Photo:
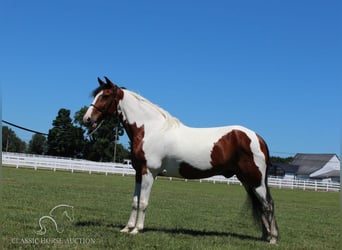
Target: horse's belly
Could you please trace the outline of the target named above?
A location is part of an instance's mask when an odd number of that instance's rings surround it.
[[[209,147],[205,148],[204,145],[194,145],[191,147],[182,147],[179,152],[175,151],[173,155],[169,155],[164,158],[162,162],[162,166],[160,170],[163,175],[171,177],[180,177],[189,179],[193,179],[206,178],[214,175],[214,172],[210,162],[210,154],[211,150]]]
[[[225,173],[219,168],[215,168],[210,165],[210,163],[203,165],[205,164],[196,163],[198,164],[189,163],[186,161],[177,160],[173,159],[168,159],[164,160],[159,172],[160,175],[171,177],[176,177],[190,179],[198,179],[207,178],[216,175],[224,175]]]
[[[182,177],[179,172],[179,162],[174,159],[173,159],[168,158],[164,159],[161,167],[160,172],[159,174],[163,176],[173,177],[182,178]]]

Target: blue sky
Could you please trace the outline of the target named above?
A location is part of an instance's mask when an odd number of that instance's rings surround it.
[[[1,42],[0,78],[2,89],[2,115],[5,120],[43,132],[48,132],[60,108],[70,109],[73,114],[82,107],[91,103],[90,93],[97,86],[97,76],[107,76],[113,81],[144,96],[168,111],[187,125],[197,127],[206,127],[239,124],[257,131],[268,143],[272,155],[290,156],[296,153],[335,153],[340,155],[341,132],[341,99],[342,79],[341,2],[336,0],[284,1],[176,1],[75,1],[58,0],[54,1],[18,1],[2,0],[0,10],[1,18],[0,22]],[[14,129],[19,137],[27,141],[31,140],[32,134]]]

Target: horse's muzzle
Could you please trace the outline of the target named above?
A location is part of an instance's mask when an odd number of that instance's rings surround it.
[[[97,122],[90,118],[92,117],[89,116],[84,116],[83,118],[83,122],[84,124],[88,129],[90,131],[94,130],[97,126],[98,125]]]

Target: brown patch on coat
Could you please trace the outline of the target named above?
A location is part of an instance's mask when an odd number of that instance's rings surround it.
[[[250,186],[257,187],[261,185],[262,175],[255,163],[253,153],[250,147],[251,140],[246,133],[240,130],[234,130],[220,138],[214,145],[211,155],[212,162],[211,163],[214,168],[218,166],[225,169],[225,171],[233,172],[241,182]]]
[[[114,104],[110,107],[109,112],[113,114],[117,112],[117,108],[120,101],[121,100],[123,99],[124,95],[124,93],[122,89],[118,87],[117,86],[115,90],[114,88],[115,96]]]
[[[251,140],[243,131],[237,130],[233,130],[220,138],[213,146],[211,154],[211,162],[212,168],[205,170],[201,170],[184,162],[180,164],[179,172],[184,178],[191,179],[205,178],[216,175],[222,175],[228,178],[235,174],[241,182],[250,186],[257,187],[261,185],[261,173],[255,163],[253,158],[253,154],[250,147]]]
[[[121,99],[123,99],[124,94],[123,90],[115,85],[109,85],[101,91],[103,91],[103,93],[102,94],[93,106],[94,106],[94,108],[93,112],[99,117],[97,122],[99,122],[105,118],[111,116],[113,116],[117,111],[118,104]]]
[[[143,141],[145,133],[143,124],[140,128],[135,124],[137,123],[130,124],[126,121],[122,121],[122,116],[120,116],[120,120],[121,120],[123,124],[127,134],[131,142],[131,148],[132,164],[134,168],[136,171],[136,181],[141,184],[141,179],[142,175],[147,174],[147,168],[145,154],[143,150]]]
[[[212,168],[205,170],[201,170],[196,168],[185,162],[181,162],[179,166],[179,172],[182,177],[188,179],[198,179],[207,178],[212,176],[221,174],[218,168]]]

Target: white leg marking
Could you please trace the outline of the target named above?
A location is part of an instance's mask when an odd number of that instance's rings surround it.
[[[127,224],[120,232],[126,233],[130,232],[131,229],[135,227],[137,217],[138,203],[141,190],[141,185],[140,183],[136,183],[135,186],[135,190],[132,203],[132,208],[131,212],[130,217]]]
[[[139,202],[137,219],[135,227],[131,232],[131,234],[135,234],[139,232],[141,230],[143,230],[144,226],[145,213],[148,206],[149,199],[151,191],[152,186],[154,181],[154,177],[152,173],[148,170],[146,174],[142,176],[142,179],[140,197]]]

